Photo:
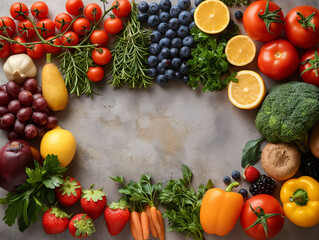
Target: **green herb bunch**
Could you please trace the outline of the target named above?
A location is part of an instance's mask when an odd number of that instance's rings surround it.
[[[223,2],[228,6],[231,7],[235,5],[238,6],[238,7],[243,5],[244,6],[248,6],[251,2],[251,0],[220,0]]]

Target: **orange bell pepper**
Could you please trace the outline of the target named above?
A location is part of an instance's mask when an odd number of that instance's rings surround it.
[[[241,194],[233,192],[230,192],[232,187],[240,185],[238,182],[234,182],[229,185],[225,191],[218,188],[214,188],[207,191],[204,196],[202,200],[200,212],[200,221],[204,231],[209,234],[215,234],[220,236],[224,236],[228,234],[234,227],[241,213],[242,208],[244,203],[244,200]]]

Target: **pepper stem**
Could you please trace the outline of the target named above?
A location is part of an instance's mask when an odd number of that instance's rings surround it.
[[[47,53],[46,56],[46,62],[47,64],[52,63],[52,54],[51,53]]]
[[[233,187],[235,187],[239,186],[239,182],[233,182],[229,185],[228,186],[225,191],[228,192],[230,192],[231,191]]]
[[[302,189],[297,189],[294,193],[292,197],[289,197],[289,201],[291,202],[295,202],[297,205],[302,206],[306,205],[308,203],[309,199],[308,195],[306,190]]]

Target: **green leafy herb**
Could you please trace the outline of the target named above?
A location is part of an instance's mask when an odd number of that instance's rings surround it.
[[[210,91],[221,90],[225,88],[230,81],[237,82],[236,76],[236,72],[230,73],[229,68],[229,64],[226,58],[225,49],[226,44],[229,39],[238,34],[238,25],[234,25],[234,28],[227,29],[220,34],[217,38],[205,33],[200,30],[195,26],[191,29],[191,33],[194,38],[194,47],[191,51],[191,59],[186,63],[190,66],[189,75],[190,79],[188,83],[193,89],[197,89],[201,83],[203,85],[202,90],[204,92]]]
[[[266,138],[262,137],[259,139],[255,140],[251,140],[247,142],[243,150],[242,160],[241,162],[241,166],[244,168],[250,165],[252,166],[253,165],[259,161],[261,154],[260,146],[261,142]]]
[[[223,2],[228,6],[231,7],[235,5],[238,6],[248,6],[251,2],[251,0],[220,0]]]
[[[213,187],[213,184],[211,180],[209,180],[205,187],[202,183],[198,188],[197,191],[190,186],[191,185],[192,173],[189,168],[184,164],[182,167],[183,178],[176,180],[172,178],[162,190],[159,196],[160,203],[167,208],[162,217],[168,218],[169,226],[168,231],[175,231],[183,234],[190,238],[197,240],[204,239],[202,226],[201,226],[199,217],[200,211],[201,202],[204,195],[208,189]]]
[[[51,206],[55,201],[55,196],[54,189],[63,183],[62,174],[66,172],[67,168],[61,167],[57,156],[53,155],[48,155],[45,160],[42,167],[35,160],[34,169],[26,168],[27,179],[26,182],[19,186],[16,191],[8,193],[6,197],[0,199],[0,204],[7,204],[8,206],[5,212],[5,215],[3,219],[7,225],[11,226],[15,223],[17,218],[20,231],[24,231],[31,223],[35,223],[38,219],[38,215],[39,215],[48,208],[46,204],[48,202]]]

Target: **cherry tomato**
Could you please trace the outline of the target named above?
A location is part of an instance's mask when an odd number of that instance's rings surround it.
[[[102,47],[103,48],[98,48],[94,50],[92,54],[92,58],[95,63],[99,65],[105,65],[110,62],[112,56],[110,51],[109,50],[109,49]]]
[[[75,15],[75,16],[79,15],[83,12],[84,4],[82,0],[67,0],[65,7],[67,11],[70,15]]]
[[[85,8],[85,9],[84,13],[86,18],[91,21],[95,21],[95,22],[99,21],[102,15],[102,11],[101,8],[98,4],[94,3],[89,3]]]
[[[95,67],[90,67],[87,73],[87,77],[92,81],[94,82],[98,82],[102,80],[104,77],[104,70],[101,66],[97,66]]]
[[[12,37],[14,34],[16,29],[16,25],[13,19],[9,17],[5,16],[0,18],[0,35],[7,36],[7,33],[9,37]]]
[[[284,224],[285,219],[285,215],[283,210],[279,202],[273,197],[269,195],[265,194],[259,194],[248,199],[244,204],[241,214],[240,219],[241,225],[247,235],[248,234],[252,239],[261,240],[272,238],[280,232]],[[266,219],[266,224],[268,227],[264,228],[263,224],[259,223],[247,230],[245,230],[255,223],[258,218],[257,215],[259,213],[263,216],[261,208],[263,209]],[[253,211],[252,212],[251,206],[257,213],[257,214]],[[273,216],[266,214],[277,214]],[[266,236],[265,230],[267,232],[268,238]],[[262,217],[258,217],[261,219]]]
[[[79,44],[79,37],[75,32],[71,31],[68,31],[62,35],[61,38],[62,45],[67,46],[74,46]]]
[[[112,5],[113,7],[117,2],[119,3],[118,8],[119,9],[115,8],[112,10],[115,15],[119,17],[125,17],[129,15],[131,11],[131,3],[127,0],[116,0],[118,1],[114,1]]]
[[[70,25],[72,21],[73,20],[71,16],[66,13],[62,13],[58,14],[55,18],[55,25],[57,29],[61,32],[65,32]]]
[[[300,62],[301,62],[300,65],[299,70],[303,81],[316,86],[319,87],[319,48],[315,48],[317,49],[310,49],[302,55]]]
[[[310,48],[315,47],[318,42],[319,44],[319,10],[314,7],[305,5],[303,6],[299,6],[294,8],[290,10],[286,16],[285,21],[285,29],[286,35],[289,41],[296,46],[302,48]]]
[[[33,16],[34,17],[38,19],[43,19],[47,18],[49,10],[47,4],[42,1],[36,1],[38,2],[34,2],[31,7],[31,13]]]
[[[9,56],[10,52],[10,48],[9,43],[4,40],[0,40],[0,57],[1,59],[6,58]]]
[[[31,21],[29,20],[25,20],[21,22],[18,25],[18,31],[20,35],[24,38],[29,38],[33,37],[36,33]]]
[[[298,67],[299,61],[299,57],[297,52],[294,46],[289,42],[285,40],[281,39],[278,39],[265,43],[260,50],[258,58],[258,66],[261,72],[267,76],[274,80],[281,80],[291,75]]]
[[[38,43],[38,44],[31,45],[30,44],[31,48],[27,48],[27,53],[31,58],[36,59],[40,59],[44,54],[44,48],[43,44]]]
[[[13,18],[19,21],[22,21],[26,19],[25,15],[26,16],[28,16],[28,8],[24,3],[20,2],[15,2],[17,3],[12,4],[10,8],[10,13],[12,17]]]
[[[61,48],[59,47],[52,46],[48,44],[44,44],[44,48],[47,53],[57,54],[58,53],[61,51]],[[52,44],[59,46],[61,46],[62,42],[60,39],[61,38],[55,38],[55,36],[51,36],[46,39],[46,41],[47,41]]]
[[[97,46],[104,46],[108,43],[109,39],[109,37],[106,31],[100,30],[94,30],[90,36],[90,40],[92,44],[97,44]]]
[[[123,23],[121,19],[117,17],[111,15],[111,17],[107,18],[104,23],[104,28],[107,33],[112,34],[116,34],[120,32],[123,28]]]
[[[25,53],[26,51],[26,47],[20,44],[16,43],[11,43],[10,46],[10,50],[15,54]],[[16,36],[15,38],[14,36],[14,40],[21,43],[25,43],[27,42],[24,38],[20,36]]]
[[[268,30],[265,23],[265,21],[261,18],[268,14],[266,9],[267,1],[265,0],[259,0],[261,1],[256,1],[249,5],[246,9],[243,16],[243,21],[244,27],[248,36],[255,40],[264,42],[272,40],[278,37],[282,31],[284,27],[284,16],[281,10],[277,13],[277,20],[281,22],[271,22]],[[273,12],[280,9],[279,6],[272,2],[269,2],[269,12]]]
[[[75,32],[80,36],[86,35],[89,31],[91,26],[90,27],[90,23],[89,20],[83,17],[81,17],[77,19],[73,22],[73,28],[74,32]]]
[[[38,31],[43,38],[47,38],[54,35],[55,33],[55,26],[54,22],[50,19],[46,18],[46,19],[39,20],[36,26]]]

